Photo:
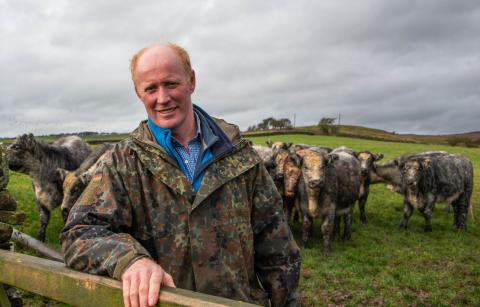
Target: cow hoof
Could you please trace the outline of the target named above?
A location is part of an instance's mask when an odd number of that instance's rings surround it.
[[[425,226],[424,231],[425,232],[432,232],[432,226]]]

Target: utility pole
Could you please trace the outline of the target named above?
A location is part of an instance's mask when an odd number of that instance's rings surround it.
[[[295,128],[296,114],[297,113],[294,113],[293,124],[293,128]]]
[[[341,122],[341,115],[339,112],[338,117],[338,121],[337,125],[340,126]]]

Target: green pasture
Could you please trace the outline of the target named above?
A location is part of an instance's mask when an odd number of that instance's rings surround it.
[[[300,287],[303,306],[345,305],[350,306],[365,305],[410,306],[457,306],[461,305],[480,306],[480,216],[478,205],[480,201],[480,149],[457,147],[373,141],[343,137],[296,135],[280,135],[265,137],[248,137],[256,144],[264,145],[266,140],[313,144],[334,148],[343,145],[356,150],[368,149],[372,152],[385,154],[384,161],[403,154],[434,150],[445,150],[452,153],[461,153],[472,160],[475,171],[475,185],[472,202],[476,210],[474,220],[469,216],[467,231],[457,231],[453,226],[453,213],[445,214],[443,204],[437,205],[432,221],[433,233],[423,233],[424,218],[416,211],[412,217],[407,231],[397,229],[403,214],[402,196],[389,191],[382,185],[372,186],[366,209],[369,224],[363,226],[358,220],[358,207],[355,211],[352,240],[348,242],[337,241],[333,243],[332,253],[328,258],[322,255],[319,221],[315,223],[314,236],[310,243],[302,249],[302,267]],[[35,236],[39,223],[30,178],[12,171],[8,188],[18,203],[19,209],[27,214],[26,222],[18,229]],[[59,250],[59,233],[63,223],[58,209],[53,212],[47,233],[47,244]],[[301,234],[301,225],[293,223],[291,228],[298,241]],[[32,306],[44,306],[42,301],[37,298],[32,301]]]

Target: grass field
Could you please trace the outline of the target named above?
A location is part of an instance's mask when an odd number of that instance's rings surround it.
[[[473,163],[475,172],[475,185],[472,202],[476,209],[474,221],[469,217],[468,230],[458,232],[453,226],[453,216],[445,213],[443,204],[437,205],[432,221],[433,233],[423,233],[424,220],[416,210],[410,221],[409,230],[399,231],[398,226],[403,214],[402,196],[391,192],[381,185],[372,186],[366,209],[369,224],[363,225],[359,223],[357,207],[355,211],[352,240],[348,242],[334,241],[332,254],[328,257],[323,256],[320,243],[321,238],[318,220],[315,224],[315,234],[308,246],[302,248],[302,269],[300,286],[303,305],[310,306],[344,305],[348,306],[365,305],[410,306],[457,306],[461,305],[480,306],[480,217],[478,205],[480,201],[480,149],[470,148],[373,141],[341,137],[294,135],[277,136],[249,138],[256,144],[263,144],[267,139],[327,146],[332,148],[344,145],[356,150],[368,149],[373,152],[382,152],[385,156],[384,161],[403,154],[434,150],[445,150],[452,153],[460,153],[470,158]],[[27,219],[21,230],[35,236],[39,225],[30,179],[18,173],[11,173],[9,189],[19,204],[19,209],[27,213]],[[53,213],[47,233],[47,243],[55,248],[59,248],[58,237],[62,224],[59,209]],[[300,224],[293,224],[292,229],[295,236],[299,241],[301,229]],[[31,305],[40,307],[42,302],[37,299]]]

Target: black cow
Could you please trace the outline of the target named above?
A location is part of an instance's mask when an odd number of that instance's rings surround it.
[[[38,239],[44,242],[46,229],[50,218],[50,211],[57,207],[61,204],[62,200],[62,182],[56,171],[57,168],[72,170],[76,169],[91,152],[90,146],[80,138],[76,136],[63,137],[59,139],[51,145],[35,140],[33,134],[25,134],[18,137],[8,148],[9,169],[24,173],[28,175],[32,178],[37,207],[40,213],[40,226],[38,234]]]
[[[417,208],[423,215],[425,219],[425,225],[424,230],[428,232],[432,231],[431,220],[433,209],[436,202],[443,201],[453,206],[454,210],[454,225],[460,229],[466,229],[466,224],[467,214],[470,204],[470,200],[473,188],[473,168],[469,159],[459,154],[439,154],[435,155],[411,156],[395,160],[395,162],[402,174],[402,181],[404,189],[404,217],[400,225],[401,229],[406,229],[410,218],[413,212],[413,208]]]

